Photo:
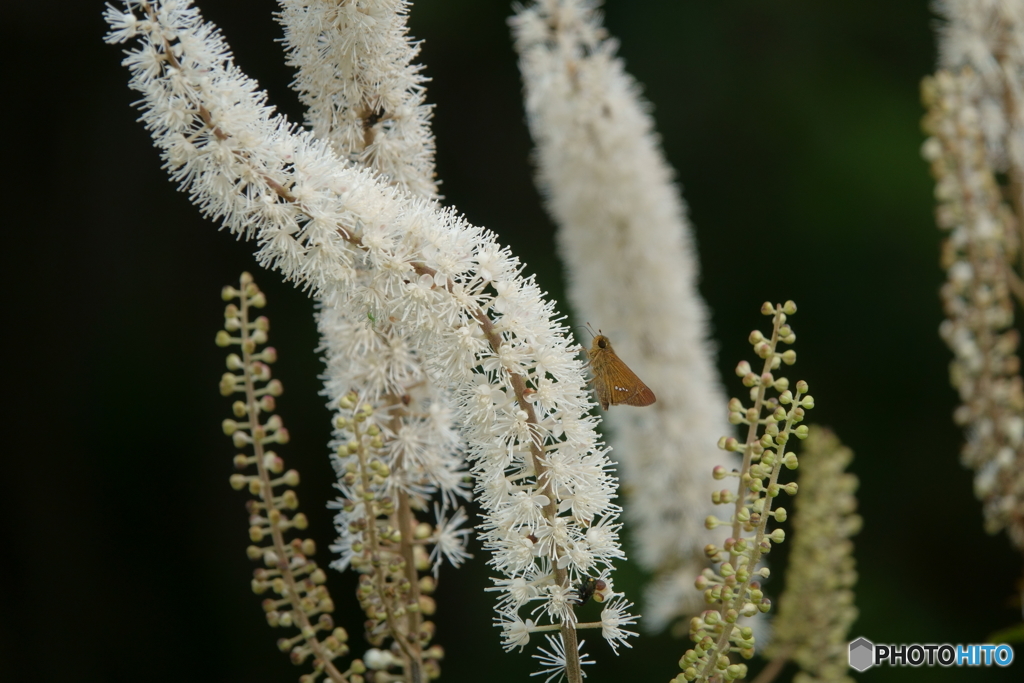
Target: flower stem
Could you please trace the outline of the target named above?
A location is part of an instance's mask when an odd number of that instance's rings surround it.
[[[422,655],[418,646],[410,643],[400,629],[391,602],[387,596],[385,576],[383,569],[384,565],[377,531],[376,512],[373,508],[375,500],[365,500],[365,495],[371,490],[368,459],[358,420],[353,420],[352,427],[357,447],[357,454],[362,485],[363,500],[371,560],[372,571],[377,584],[376,588],[386,615],[386,620],[390,633],[399,646],[405,658],[405,669],[409,683],[422,683]],[[412,634],[418,637],[418,633]]]
[[[738,482],[731,538],[738,540],[741,536],[740,512],[747,503],[749,496],[747,476],[750,469],[753,456],[753,447],[756,441],[760,417],[768,384],[761,381],[751,413],[758,417],[750,421],[742,465]],[[739,611],[742,607],[750,586],[756,575],[754,570],[762,555],[761,546],[771,507],[771,496],[766,495],[749,558],[747,579],[735,590],[735,597],[731,605],[723,605],[723,617],[728,609]],[[773,329],[761,376],[771,371],[783,318],[782,306],[777,305],[773,319]],[[792,417],[788,417],[784,431],[777,437],[778,451],[770,477],[769,487],[775,486],[782,466],[783,451],[792,425]],[[735,624],[726,622],[715,646],[715,653],[725,653],[729,651],[730,637]],[[701,680],[708,680],[717,664],[717,656],[711,656],[701,674]],[[733,547],[730,551],[730,562],[738,569],[741,553]]]
[[[781,655],[771,660],[759,673],[752,683],[771,683],[777,677],[789,660],[788,655]]]

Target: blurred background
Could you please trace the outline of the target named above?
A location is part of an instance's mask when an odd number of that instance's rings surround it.
[[[303,477],[299,495],[326,564],[333,531],[325,502],[334,496],[327,450],[329,423],[317,376],[321,371],[310,299],[254,265],[251,246],[215,229],[168,183],[148,136],[137,121],[118,47],[103,45],[102,2],[13,3],[14,30],[8,34],[8,182],[3,277],[7,337],[0,578],[7,594],[0,612],[0,680],[292,682],[309,667],[293,667],[273,644],[282,633],[265,625],[259,599],[250,592],[244,495],[227,486],[234,449],[218,427],[230,408],[216,388],[226,354],[212,343],[223,320],[219,289],[250,269],[268,296],[272,343],[282,357],[273,371],[286,387],[279,409],[293,440],[278,451]],[[850,633],[881,643],[976,643],[1022,618],[1014,597],[1022,563],[1004,535],[986,536],[969,474],[957,461],[962,436],[949,419],[957,399],[946,378],[950,354],[938,337],[939,233],[932,222],[932,181],[922,160],[918,82],[934,68],[933,18],[926,0],[753,1],[608,0],[605,18],[630,71],[643,85],[690,210],[702,267],[701,290],[711,310],[719,366],[731,396],[744,391],[730,370],[751,353],[745,337],[766,320],[757,312],[763,300],[796,300],[799,363],[792,379],[807,379],[817,401],[812,421],[831,426],[854,451],[864,529],[856,539],[860,617]],[[517,69],[505,21],[511,10],[506,0],[420,0],[411,10],[412,35],[421,39],[435,121],[442,192],[472,222],[495,230],[556,300],[565,298],[551,227],[534,188]],[[484,557],[477,546],[475,562],[460,571],[442,570],[436,640],[448,650],[442,681],[524,681],[535,666],[527,654],[502,654]],[[221,26],[242,69],[259,80],[281,112],[302,120],[281,53],[273,0],[199,0],[204,16]],[[689,641],[645,636],[615,658],[602,642],[590,642],[592,681],[670,680]],[[859,677],[866,681],[1018,681],[1023,663],[1007,669],[872,669]],[[362,619],[353,596],[354,577],[331,573],[329,587],[358,650]],[[617,573],[616,586],[638,599],[644,575],[628,564]],[[785,544],[771,557],[776,577],[785,569]]]

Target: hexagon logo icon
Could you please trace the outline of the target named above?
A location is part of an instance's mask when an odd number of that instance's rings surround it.
[[[849,645],[849,666],[859,672],[862,672],[873,666],[873,660],[874,644],[866,639],[862,637],[852,641]]]

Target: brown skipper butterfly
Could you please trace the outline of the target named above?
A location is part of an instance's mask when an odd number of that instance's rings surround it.
[[[595,337],[588,355],[593,374],[594,389],[602,408],[606,410],[612,405],[624,404],[641,407],[653,404],[656,400],[655,394],[636,376],[616,354],[609,339],[599,332]]]

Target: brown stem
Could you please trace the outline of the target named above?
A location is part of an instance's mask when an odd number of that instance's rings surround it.
[[[1009,180],[1007,187],[1018,233],[1018,239],[1017,243],[1020,271],[1024,274],[1024,170],[1012,164],[1008,174]]]
[[[414,538],[414,519],[407,492],[398,488],[398,506],[395,516],[395,526],[400,530],[400,553],[403,558],[405,575],[410,584],[410,604],[419,604],[420,596],[419,578],[415,563],[413,546],[416,542]],[[422,616],[418,609],[406,611],[407,632],[417,645],[415,652],[417,657],[409,663],[413,666],[409,671],[409,683],[423,683],[424,673],[422,662],[422,649],[419,645],[419,636]],[[389,394],[386,399],[393,409],[391,423],[391,431],[396,434],[403,426],[401,413],[396,411],[401,404],[401,398]],[[394,463],[394,470],[396,474],[404,468],[404,456],[399,456]]]
[[[1009,157],[1008,182],[1007,189],[1015,218],[1019,238],[1018,243],[1019,270],[1024,274],[1024,169],[1014,163],[1014,159]],[[1009,125],[1009,135],[1014,135],[1016,127],[1015,123],[1019,115],[1020,103],[1016,101],[1013,88],[1004,79],[1003,88],[1003,101],[1005,117]],[[1002,44],[995,54],[996,59],[1000,66],[1000,72],[1004,75],[1014,72],[1013,59],[1010,46],[1013,41],[1009,36],[1009,30],[1005,30],[1002,37]],[[1024,299],[1020,302],[1024,306]],[[1018,300],[1022,299],[1018,294]]]
[[[377,591],[384,609],[389,630],[393,638],[398,644],[407,661],[406,673],[419,676],[422,669],[422,661],[417,639],[416,646],[409,642],[399,628],[392,604],[387,597],[385,576],[382,568],[385,566],[377,533],[376,512],[373,508],[374,500],[367,501],[364,496],[363,502],[367,524],[367,532],[372,570],[377,586]],[[353,418],[352,427],[356,442],[363,496],[370,490],[369,470],[365,446],[359,428],[359,423]],[[418,683],[419,679],[412,679]]]
[[[771,660],[759,673],[752,683],[771,683],[778,675],[782,670],[788,661],[788,654],[786,655],[781,655]]]
[[[1019,306],[1024,307],[1024,281],[1012,268],[1009,264],[1006,264],[1005,273],[1005,278],[1011,292],[1018,302]]]
[[[405,562],[404,568],[407,579],[410,583],[410,604],[419,604],[420,593],[419,586],[419,579],[415,563],[413,551],[413,517],[409,502],[409,495],[404,491],[398,491],[399,504],[397,513],[401,538],[400,547],[402,556]],[[415,639],[418,644],[421,621],[421,614],[418,610],[407,610],[407,626],[410,637]],[[417,646],[416,651],[417,658],[412,661],[413,668],[410,672],[410,682],[415,683],[422,683],[423,679],[422,653],[421,648]]]

